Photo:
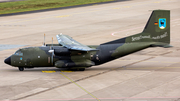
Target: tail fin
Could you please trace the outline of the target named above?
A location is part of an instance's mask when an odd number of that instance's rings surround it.
[[[170,11],[168,10],[153,10],[153,11],[144,29],[142,33],[137,34],[120,39],[119,39],[109,42],[103,44],[111,44],[122,43],[126,43],[143,42],[147,42],[149,46],[153,46],[168,47],[172,47],[168,44],[170,44]]]
[[[155,45],[153,46],[158,46],[169,47],[170,39],[170,10],[154,10],[151,15],[142,33],[143,34],[150,34],[151,38],[151,41],[156,42],[151,46]]]

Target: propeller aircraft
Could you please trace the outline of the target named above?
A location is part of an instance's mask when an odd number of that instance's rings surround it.
[[[84,45],[76,41],[70,37],[71,36],[61,34],[57,35],[56,36],[59,44],[47,44],[46,45],[44,41],[44,45],[40,47],[33,47],[23,48],[18,50],[12,55],[3,61],[7,64],[16,67],[18,67],[21,72],[25,69],[23,68],[44,67],[49,67],[66,68],[70,69],[83,71],[88,67],[99,65],[127,55],[144,49],[150,47],[162,47],[166,48],[171,47],[170,42],[170,11],[168,10],[153,10],[153,11],[143,31],[140,33],[119,39],[101,44],[99,45],[92,45],[90,46]],[[45,41],[45,36],[44,39]]]

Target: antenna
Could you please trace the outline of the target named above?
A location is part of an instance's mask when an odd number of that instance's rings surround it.
[[[45,33],[44,35],[44,42],[42,46],[46,47],[44,46],[46,46],[45,41]]]
[[[45,44],[45,33],[44,35],[44,46]]]

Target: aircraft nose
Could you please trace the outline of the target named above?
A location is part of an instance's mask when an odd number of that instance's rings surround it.
[[[4,62],[5,63],[11,65],[11,57],[9,57],[5,59]]]

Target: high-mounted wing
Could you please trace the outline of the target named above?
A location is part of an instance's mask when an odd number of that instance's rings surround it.
[[[86,51],[97,51],[97,49],[94,49],[80,43],[73,39],[67,35],[66,35],[58,34],[60,35],[56,35],[57,39],[59,43],[60,44],[65,47],[69,49],[75,50]]]

